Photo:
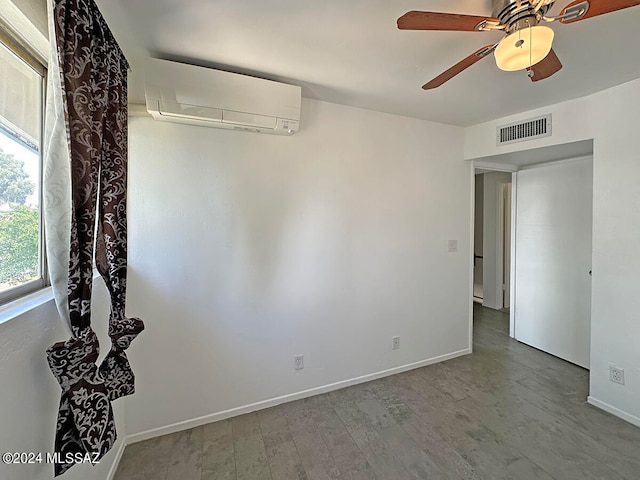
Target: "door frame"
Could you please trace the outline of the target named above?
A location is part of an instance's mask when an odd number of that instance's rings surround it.
[[[514,281],[516,274],[516,235],[515,235],[517,224],[517,185],[518,175],[517,171],[512,173],[511,194],[511,223],[510,227],[511,231],[510,258],[510,298],[509,321],[509,335],[511,338],[515,338],[515,332],[516,310],[515,306],[516,298],[516,282]]]
[[[470,299],[469,311],[470,345],[472,345],[473,333],[473,285],[474,277],[473,272],[474,238],[475,198],[475,173],[476,169],[481,169],[490,172],[507,172],[511,173],[511,224],[510,255],[511,259],[510,272],[510,299],[511,307],[509,313],[509,336],[515,339],[516,309],[516,304],[517,298],[516,285],[514,280],[516,276],[516,248],[515,233],[517,226],[517,187],[518,171],[539,167],[541,164],[528,165],[519,167],[508,165],[496,164],[474,160],[471,160],[471,202],[470,261]],[[542,162],[547,166],[560,163],[564,163],[577,160],[582,160],[586,158],[593,158],[593,155],[568,158],[549,162]],[[499,188],[506,182],[499,182]],[[501,259],[500,254],[497,258]]]
[[[508,180],[502,180],[498,181],[497,209],[498,209],[497,217],[498,221],[497,224],[498,230],[496,248],[497,271],[500,273],[496,277],[496,291],[502,292],[498,307],[505,308],[505,304],[504,300],[505,296],[505,266],[504,268],[505,253],[508,248],[509,254],[509,258],[511,255],[511,249],[513,242],[513,228],[512,224],[513,216],[513,187],[511,187],[510,198],[509,237],[507,246],[505,230],[506,223],[505,220],[505,200],[504,196],[508,185],[513,185],[513,173],[512,178]],[[511,267],[512,259],[510,258],[508,279],[511,279]],[[512,281],[509,281],[509,297],[512,299],[510,289]]]
[[[497,164],[475,160],[471,160],[470,177],[471,196],[470,201],[470,208],[471,214],[470,218],[469,265],[469,323],[469,348],[471,352],[473,348],[473,297],[474,267],[473,263],[474,259],[474,248],[475,238],[474,233],[475,225],[474,221],[475,217],[475,182],[476,168],[490,172],[502,172],[511,173],[512,192],[511,205],[511,248],[510,252],[511,258],[510,278],[514,279],[515,269],[514,261],[515,255],[515,243],[514,239],[515,217],[515,204],[516,194],[515,183],[518,167],[510,165]],[[515,330],[515,308],[510,308],[510,330],[509,335],[513,337]],[[515,288],[513,280],[510,283],[510,295],[511,303],[514,303],[515,293]]]

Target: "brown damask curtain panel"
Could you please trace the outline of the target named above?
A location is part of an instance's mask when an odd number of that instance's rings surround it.
[[[142,320],[125,316],[127,253],[126,198],[127,184],[127,62],[93,0],[54,0],[52,9],[57,57],[55,72],[59,70],[71,176],[71,223],[67,289],[66,297],[71,335],[69,340],[54,345],[47,350],[48,363],[62,390],[56,432],[55,451],[61,461],[55,464],[55,474],[60,476],[74,464],[66,459],[82,457],[98,460],[114,445],[116,434],[111,402],[120,397],[134,393],[134,376],[125,353],[131,342],[144,328]],[[111,350],[98,367],[99,342],[91,327],[91,302],[94,252],[97,267],[107,286],[111,300],[109,327]]]

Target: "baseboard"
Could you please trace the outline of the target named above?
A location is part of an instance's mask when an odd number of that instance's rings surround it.
[[[113,480],[114,477],[121,459],[125,449],[128,443],[127,441],[127,437],[125,437],[124,441],[120,442],[120,446],[119,446],[107,476],[105,480]]]
[[[593,406],[599,408],[632,424],[636,426],[640,427],[640,418],[630,414],[624,411],[610,405],[593,397],[594,396],[590,396],[586,399],[588,403]]]
[[[134,434],[127,436],[125,441],[127,445],[188,429],[240,415],[264,409],[285,403],[321,394],[374,380],[459,357],[471,353],[471,348],[459,351],[409,364],[346,380],[294,393],[281,396],[207,415]]]

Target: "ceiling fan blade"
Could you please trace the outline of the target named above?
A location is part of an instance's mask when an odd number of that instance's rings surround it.
[[[438,87],[468,68],[483,58],[492,53],[497,45],[492,45],[485,46],[436,77],[427,83],[422,88],[425,90],[433,89]]]
[[[536,82],[548,78],[558,72],[563,66],[553,49],[552,49],[545,58],[536,64],[528,68],[527,71],[530,72],[530,77],[533,82]]]
[[[560,19],[560,22],[565,24],[570,23],[619,10],[628,8],[640,5],[640,0],[576,0],[569,4],[561,11],[560,16],[566,14],[568,10],[581,4],[586,4],[588,8],[585,14],[576,18]]]
[[[437,30],[460,31],[479,31],[476,27],[482,24],[491,23],[500,24],[499,19],[488,17],[459,14],[417,11],[409,11],[398,19],[397,24],[399,29],[414,30]]]

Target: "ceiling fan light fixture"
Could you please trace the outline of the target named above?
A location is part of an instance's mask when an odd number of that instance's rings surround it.
[[[495,51],[495,57],[497,66],[504,71],[515,71],[525,69],[534,65],[544,59],[549,53],[551,49],[554,36],[554,32],[551,28],[544,26],[537,25],[530,27],[526,27],[516,31],[508,35],[500,42]]]

